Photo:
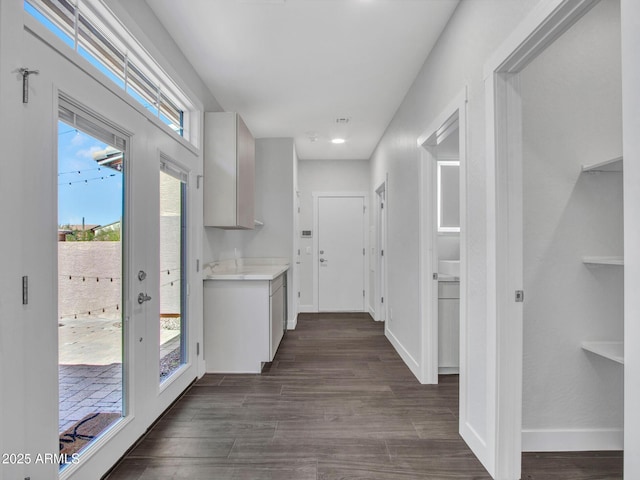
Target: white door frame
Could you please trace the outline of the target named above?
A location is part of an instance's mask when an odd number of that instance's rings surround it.
[[[466,220],[467,216],[466,187],[467,183],[466,152],[467,122],[466,114],[467,92],[466,87],[454,99],[434,120],[417,141],[421,156],[420,167],[420,248],[419,252],[420,276],[420,306],[422,331],[421,336],[422,351],[420,383],[431,384],[438,384],[438,281],[432,277],[438,271],[437,256],[437,214],[435,190],[436,184],[436,158],[431,150],[457,126],[459,130],[460,192],[460,371],[460,431],[466,423],[466,357],[467,287],[467,257]]]
[[[365,212],[369,212],[368,195],[366,192],[312,192],[313,202],[313,222],[315,234],[313,236],[313,253],[312,257],[313,267],[313,312],[319,312],[319,283],[318,276],[319,272],[318,265],[318,248],[319,226],[318,203],[320,197],[348,197],[363,198]],[[363,267],[363,282],[365,293],[363,307],[363,311],[367,311],[369,303],[369,289],[367,279],[367,270],[369,263],[369,256],[367,216],[365,215],[363,238],[365,251]]]
[[[520,90],[520,72],[546,48],[596,4],[599,0],[546,0],[541,2],[500,47],[487,63],[484,70],[486,103],[487,239],[487,374],[488,396],[487,425],[487,457],[482,460],[490,474],[497,480],[515,480],[520,478],[521,472],[523,321],[523,304],[515,302],[515,291],[523,289],[522,172],[522,114]]]
[[[376,247],[375,251],[376,259],[375,266],[376,270],[375,275],[375,283],[374,320],[386,322],[388,317],[387,313],[388,297],[387,264],[388,253],[387,244],[387,215],[388,211],[387,204],[387,186],[388,182],[386,180],[375,189],[377,205],[376,208]]]
[[[640,384],[637,380],[640,369],[640,351],[637,347],[637,341],[640,336],[640,297],[635,293],[640,282],[640,272],[638,268],[640,264],[640,232],[637,208],[631,208],[640,204],[640,137],[637,133],[640,128],[640,120],[637,115],[640,110],[640,93],[638,89],[640,82],[640,66],[638,62],[637,47],[640,43],[640,30],[637,25],[640,14],[640,3],[635,0],[621,0],[622,67],[624,73],[622,81],[623,115],[623,154],[625,161],[623,182],[624,194],[624,205],[630,206],[624,209],[624,232],[625,284],[624,307],[625,316],[624,333],[625,352],[624,379],[624,444],[625,448],[624,461],[624,474],[627,479],[640,478],[640,412],[637,407],[640,396]]]

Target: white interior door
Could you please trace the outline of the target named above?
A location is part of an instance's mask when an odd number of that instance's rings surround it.
[[[364,311],[365,299],[364,277],[365,271],[365,200],[363,196],[320,196],[317,201],[318,231],[318,303],[319,311]]]

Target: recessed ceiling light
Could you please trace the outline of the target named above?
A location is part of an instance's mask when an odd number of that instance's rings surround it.
[[[343,138],[333,138],[331,141],[332,143],[337,144],[341,144],[345,143],[345,139]]]

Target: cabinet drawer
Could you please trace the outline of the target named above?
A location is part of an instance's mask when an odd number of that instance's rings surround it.
[[[438,282],[438,299],[446,299],[450,298],[453,299],[457,299],[460,297],[459,290],[459,282]]]

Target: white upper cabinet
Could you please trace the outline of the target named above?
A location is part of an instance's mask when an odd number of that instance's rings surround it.
[[[204,226],[230,229],[254,229],[255,167],[255,141],[242,119],[236,112],[206,112],[204,126]]]

